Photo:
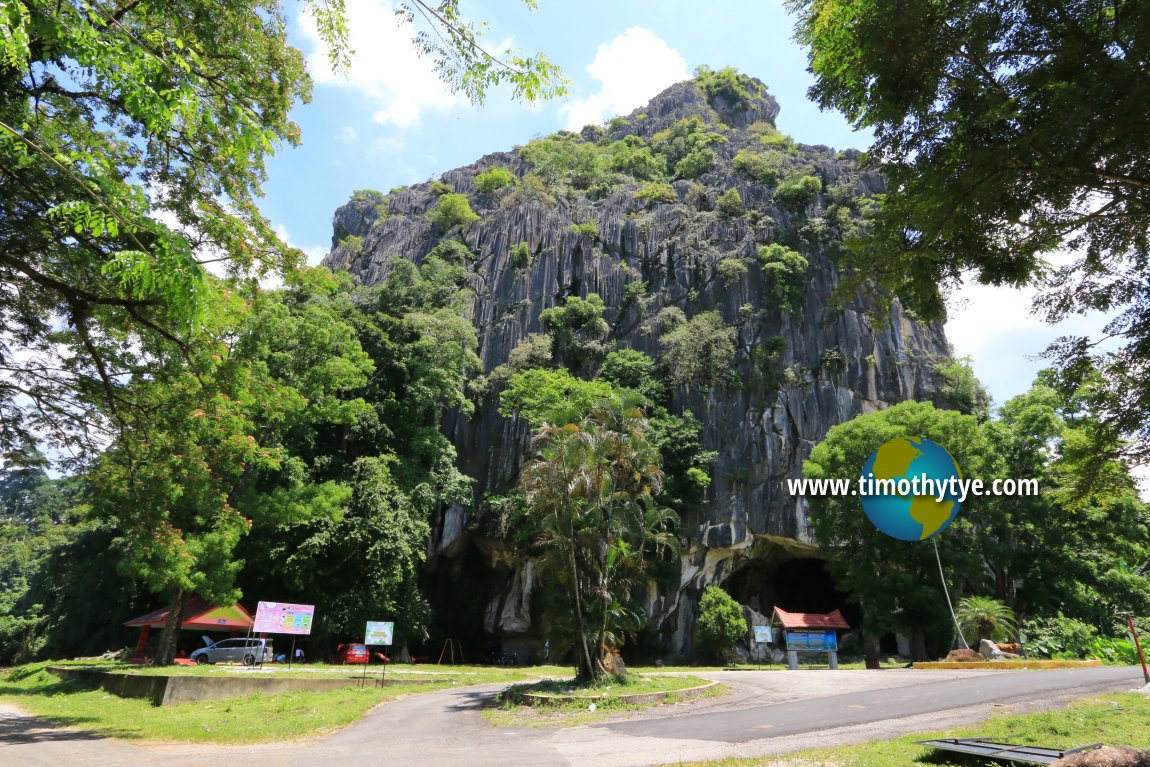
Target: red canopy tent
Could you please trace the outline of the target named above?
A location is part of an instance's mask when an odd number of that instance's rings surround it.
[[[185,602],[184,615],[180,628],[184,629],[204,631],[227,631],[234,635],[245,632],[253,625],[252,615],[239,603],[226,607],[216,606],[197,596],[192,596]],[[135,657],[142,658],[151,629],[162,629],[167,622],[169,608],[165,607],[123,623],[128,627],[137,627],[142,630],[136,648]]]

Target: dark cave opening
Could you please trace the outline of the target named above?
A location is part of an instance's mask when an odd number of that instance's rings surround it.
[[[761,614],[768,615],[776,605],[786,611],[824,613],[839,609],[852,627],[857,626],[861,616],[859,606],[846,594],[838,590],[834,580],[826,569],[825,561],[815,558],[794,558],[781,561],[753,560],[729,578],[725,588],[739,603],[747,605]]]

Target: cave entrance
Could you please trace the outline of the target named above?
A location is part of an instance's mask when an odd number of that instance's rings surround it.
[[[859,624],[861,612],[857,603],[838,589],[833,578],[827,570],[825,561],[814,557],[795,557],[779,556],[779,552],[774,552],[774,556],[753,559],[731,575],[726,584],[726,588],[733,598],[766,617],[775,606],[793,612],[828,613],[836,609],[840,610],[852,628]]]

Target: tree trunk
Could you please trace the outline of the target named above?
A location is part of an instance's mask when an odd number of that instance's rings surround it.
[[[173,594],[169,606],[168,615],[159,642],[154,664],[161,666],[171,665],[176,653],[186,598],[185,592],[181,589],[177,589]]]
[[[925,632],[921,628],[917,628],[912,632],[911,643],[912,662],[925,661],[930,660],[927,656]]]
[[[862,641],[864,652],[865,668],[875,670],[881,668],[879,653],[879,639],[864,628],[862,636]]]
[[[579,590],[579,583],[574,550],[574,536],[572,536],[572,543],[569,552],[569,563],[572,581],[572,589],[576,612],[579,635],[579,643],[576,648],[576,653],[579,658],[579,667],[577,671],[577,680],[587,682],[592,681],[595,677],[595,671],[593,661],[587,646],[587,627],[584,618]]]

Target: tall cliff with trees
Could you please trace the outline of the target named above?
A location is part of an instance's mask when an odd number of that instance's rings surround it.
[[[784,478],[798,476],[811,448],[833,425],[907,399],[943,401],[951,363],[940,325],[919,322],[894,301],[884,306],[842,289],[843,240],[858,232],[864,214],[884,188],[880,176],[859,170],[857,152],[805,145],[775,129],[779,107],[762,82],[729,70],[700,69],[695,79],[673,86],[633,113],[601,125],[544,137],[409,188],[359,192],[335,214],[333,248],[324,264],[370,286],[406,264],[449,253],[468,269],[482,375],[470,383],[471,408],[453,411],[442,423],[459,456],[461,470],[475,481],[468,501],[448,505],[433,521],[431,590],[467,569],[483,583],[444,632],[460,633],[479,623],[490,634],[539,640],[544,617],[539,558],[517,538],[520,501],[513,492],[540,412],[551,411],[548,423],[578,420],[579,398],[595,398],[594,386],[641,392],[667,478],[660,498],[678,515],[679,554],[651,576],[635,603],[648,615],[647,638],[677,652],[690,650],[695,602],[704,587],[755,571],[742,601],[765,612],[775,603],[770,569],[782,561],[815,557],[804,500],[787,495]],[[573,410],[565,416],[552,411],[564,402]]]

